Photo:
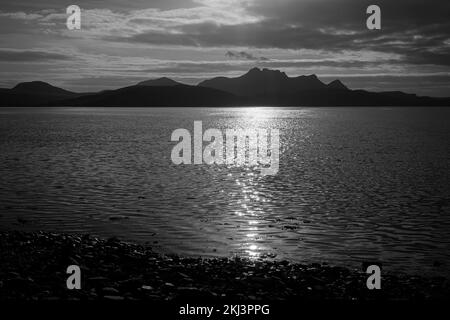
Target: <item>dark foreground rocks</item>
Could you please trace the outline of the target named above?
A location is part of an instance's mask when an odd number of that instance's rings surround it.
[[[164,256],[153,252],[150,248],[113,239],[106,240],[88,236],[79,236],[49,233],[26,233],[13,231],[0,233],[0,300],[148,300],[161,301],[183,299],[203,301],[208,300],[272,300],[310,299],[355,300],[433,300],[450,299],[450,282],[443,278],[430,278],[397,274],[382,274],[382,290],[368,290],[366,285],[367,275],[360,271],[318,264],[307,265],[293,264],[286,261],[277,262],[219,258],[213,259],[190,258],[175,256]],[[77,265],[81,268],[82,290],[68,290],[66,284],[67,277],[66,270],[69,265]]]

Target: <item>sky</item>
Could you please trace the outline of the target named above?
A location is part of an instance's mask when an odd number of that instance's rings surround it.
[[[135,84],[140,81],[166,76],[191,85],[216,76],[239,76],[253,67],[279,69],[291,76],[315,74],[326,83],[338,78],[350,88],[377,91],[399,90],[420,95],[450,96],[450,0],[379,0],[375,1],[355,0],[142,0],[127,1],[107,0],[39,0],[0,0],[0,87],[7,88],[24,81],[41,80],[66,89],[81,92],[112,89]],[[366,8],[375,3],[381,8],[381,30],[368,30],[366,26]],[[66,8],[74,3],[81,8],[81,30],[68,30]]]

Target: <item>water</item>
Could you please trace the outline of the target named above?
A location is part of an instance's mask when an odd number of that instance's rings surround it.
[[[206,256],[226,256],[239,255],[252,258],[285,259],[298,262],[318,262],[357,267],[364,260],[381,260],[385,268],[413,273],[450,275],[450,147],[450,108],[227,108],[150,109],[54,108],[42,109],[0,108],[0,225],[2,229],[44,230],[95,234],[151,243],[158,250],[164,252]],[[174,143],[170,141],[172,131],[184,127],[192,132],[194,120],[203,120],[203,128],[252,128],[279,129],[281,133],[280,170],[276,176],[260,176],[257,168],[198,165],[174,166],[170,157]]]

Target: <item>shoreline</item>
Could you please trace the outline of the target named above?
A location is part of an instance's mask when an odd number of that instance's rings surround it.
[[[400,273],[382,273],[381,290],[368,290],[366,284],[368,276],[361,270],[357,270],[325,264],[301,264],[284,261],[266,261],[237,258],[196,258],[173,255],[163,255],[144,245],[121,241],[116,238],[104,239],[87,235],[74,235],[44,232],[0,231],[0,256],[3,261],[0,265],[0,300],[66,300],[95,301],[99,300],[160,301],[195,300],[201,301],[210,300],[219,301],[232,300],[269,301],[301,299],[306,300],[337,300],[341,301],[392,300],[408,301],[413,300],[448,300],[450,296],[450,280],[443,277],[414,276]],[[67,290],[66,281],[70,275],[65,273],[69,265],[78,265],[81,270],[81,290]]]

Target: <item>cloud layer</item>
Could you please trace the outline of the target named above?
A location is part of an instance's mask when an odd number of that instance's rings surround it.
[[[104,1],[84,0],[77,3],[82,9],[82,31],[69,31],[65,26],[65,8],[60,1],[46,0],[37,2],[4,0],[0,13],[0,66],[3,70],[0,76],[0,84],[7,87],[24,80],[40,79],[76,90],[105,89],[164,75],[192,83],[215,75],[239,75],[254,66],[282,69],[291,75],[316,73],[320,76],[346,78],[350,87],[365,87],[380,90],[403,89],[415,93],[450,97],[450,86],[444,86],[450,74],[450,23],[446,14],[450,11],[450,1],[436,0],[432,4],[417,0],[377,1],[382,10],[382,30],[367,30],[365,26],[366,16],[365,11],[370,2],[357,0],[277,0],[192,0],[182,1],[174,0],[134,1],[130,3],[114,0]]]

